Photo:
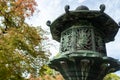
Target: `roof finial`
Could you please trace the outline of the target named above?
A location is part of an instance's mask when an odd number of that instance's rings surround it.
[[[68,13],[70,8],[69,4],[68,6],[67,4],[65,7],[65,12]]]
[[[46,25],[50,27],[51,25],[51,21],[49,19],[46,23]]]
[[[100,12],[104,12],[105,8],[105,6],[106,5],[102,4],[100,6]]]
[[[118,22],[118,25],[120,29],[120,22]]]
[[[83,5],[79,6],[75,9],[78,10],[89,10],[89,8]]]

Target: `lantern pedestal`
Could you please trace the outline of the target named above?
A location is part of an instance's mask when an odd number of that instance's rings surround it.
[[[78,55],[80,54],[75,54],[73,55],[65,55],[59,56],[50,61],[49,66],[54,69],[60,72],[63,76],[65,80],[103,80],[103,78],[104,78],[106,74],[113,72],[114,72],[120,69],[120,62],[119,62],[116,60],[110,57],[87,57],[79,55],[81,56]]]

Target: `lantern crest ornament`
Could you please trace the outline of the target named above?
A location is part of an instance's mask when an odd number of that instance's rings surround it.
[[[120,69],[120,62],[117,60],[113,58],[107,56],[105,43],[109,42],[114,40],[114,38],[117,33],[119,29],[119,27],[117,23],[105,13],[104,14],[105,6],[103,3],[101,6],[100,4],[100,9],[99,11],[95,10],[89,10],[89,8],[83,5],[76,8],[77,9],[73,11],[69,11],[70,7],[68,6],[69,5],[65,6],[65,11],[66,13],[59,17],[51,24],[51,23],[49,20],[47,23],[48,26],[50,26],[50,28],[53,39],[59,42],[60,42],[60,51],[59,55],[50,60],[49,65],[52,68],[60,72],[64,78],[66,80],[102,80],[106,74],[113,72],[114,72]]]

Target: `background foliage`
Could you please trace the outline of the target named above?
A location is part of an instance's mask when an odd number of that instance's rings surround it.
[[[39,31],[40,31],[41,28],[39,26],[39,29],[29,25],[26,22],[25,24],[25,19],[32,16],[36,9],[37,4],[36,4],[35,0],[0,0],[0,80],[23,80],[25,79],[27,75],[32,74],[35,78],[35,76],[39,76],[39,72],[43,65],[44,64],[45,64],[48,59],[48,54],[45,54],[45,51],[42,50],[42,46],[41,44],[43,39],[42,36]],[[43,72],[42,70],[41,73]]]

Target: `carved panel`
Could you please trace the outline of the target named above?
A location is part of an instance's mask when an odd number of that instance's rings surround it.
[[[70,29],[62,33],[61,38],[61,51],[64,52],[70,51],[72,47],[72,29]]]
[[[95,32],[95,41],[96,47],[96,51],[102,53],[102,55],[106,55],[106,51],[105,44],[104,40],[101,38],[100,34],[97,33],[99,32]]]
[[[91,29],[87,28],[80,28],[76,29],[75,33],[76,31],[76,49],[79,50],[92,50],[92,40],[91,33]]]

